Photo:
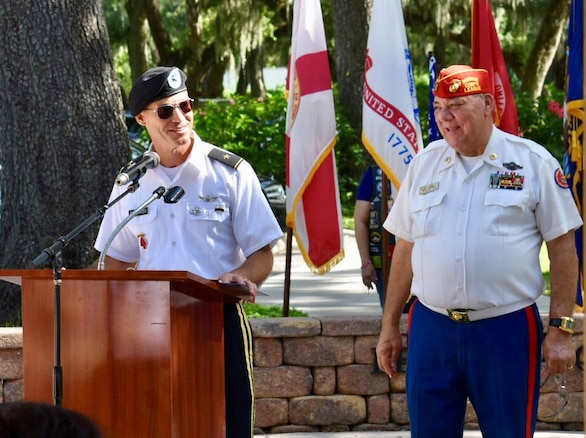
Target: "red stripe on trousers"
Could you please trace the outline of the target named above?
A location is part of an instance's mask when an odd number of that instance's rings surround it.
[[[536,395],[535,386],[535,380],[538,375],[538,369],[540,366],[540,361],[535,359],[535,353],[538,349],[538,328],[533,309],[530,305],[525,310],[528,326],[528,349],[529,353],[528,360],[528,392],[526,412],[526,421],[525,438],[532,438],[532,431],[533,406]]]

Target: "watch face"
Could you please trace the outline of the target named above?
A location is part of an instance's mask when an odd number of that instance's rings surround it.
[[[562,327],[573,330],[575,327],[575,321],[572,319],[566,318],[562,318]]]

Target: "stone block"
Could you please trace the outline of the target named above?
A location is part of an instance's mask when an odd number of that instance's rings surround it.
[[[309,368],[289,366],[280,366],[282,367],[260,368],[254,368],[254,392],[256,398],[286,398],[302,396],[311,394],[313,386],[313,378]]]
[[[284,425],[288,423],[288,403],[286,399],[274,398],[264,398],[256,400],[255,409],[255,426],[263,428],[272,427],[279,425]]]
[[[381,424],[385,424],[390,422],[390,398],[388,394],[383,395],[374,395],[367,398],[367,409],[368,415],[367,419],[368,423]]]
[[[24,400],[24,380],[22,379],[15,380],[5,381],[2,389],[2,402],[16,402]]]
[[[0,349],[23,349],[23,338],[22,327],[0,327]]]
[[[391,412],[391,421],[398,424],[409,424],[409,419],[407,405],[407,399],[406,394],[390,394]]]
[[[465,415],[465,422],[468,423],[478,423],[478,420],[477,415],[474,408],[472,404],[468,399],[467,401]]]
[[[368,395],[388,393],[390,388],[389,379],[386,373],[382,372],[373,372],[373,367],[370,365],[364,365],[354,364],[342,367],[338,367],[337,372],[337,393],[344,394]]]
[[[321,337],[291,338],[283,340],[283,353],[284,363],[291,365],[310,366],[338,366],[351,364],[354,360],[354,345],[352,337]]]
[[[336,369],[333,367],[317,367],[313,369],[314,383],[313,394],[318,395],[331,395],[335,393],[336,387]]]
[[[254,340],[254,365],[260,367],[272,367],[281,366],[283,359],[283,350],[281,340],[278,338],[259,338]]]
[[[282,318],[254,318],[250,319],[251,330],[255,338],[270,337],[280,337],[284,338],[293,337],[298,337],[317,336],[321,334],[321,323],[320,319],[300,317],[284,317]]]
[[[330,396],[311,396],[294,398],[290,400],[289,409],[289,419],[293,424],[297,424],[317,426],[340,425],[347,425],[358,424],[364,422],[366,418],[366,403],[364,398],[359,396],[345,395],[334,395]]]
[[[320,432],[320,428],[311,426],[301,425],[290,424],[290,425],[277,426],[270,429],[269,434],[277,434],[298,433],[313,433]]]
[[[23,378],[23,364],[22,349],[0,349],[0,379],[19,379]]]
[[[390,391],[393,393],[405,393],[406,391],[406,374],[403,372],[395,374],[395,376],[391,379],[389,379],[390,383]]]
[[[380,317],[372,316],[373,317],[359,316],[354,317],[340,316],[334,316],[330,317],[325,317],[321,318],[322,324],[322,336],[348,336],[371,335],[378,335],[380,333],[381,325]]]
[[[374,366],[376,363],[376,348],[378,340],[378,335],[376,336],[359,336],[355,337],[354,344],[355,363],[362,364],[370,364]]]
[[[553,393],[541,394],[539,401],[538,416],[538,420],[546,422],[561,422],[565,423],[574,422],[583,422],[584,410],[583,393]]]

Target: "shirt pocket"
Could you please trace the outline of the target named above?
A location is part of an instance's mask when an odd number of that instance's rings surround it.
[[[217,200],[219,201],[205,202],[188,202],[186,205],[188,219],[194,221],[201,221],[224,222],[228,220],[230,216],[230,204],[224,201]]]
[[[483,229],[486,234],[494,236],[507,236],[514,232],[516,222],[520,216],[529,209],[530,197],[526,192],[498,189],[491,189],[486,192],[484,203],[484,207],[482,215]]]
[[[413,219],[412,238],[415,239],[436,235],[440,229],[441,223],[441,205],[446,193],[441,191],[436,191],[422,195],[416,196],[411,206],[411,211]]]
[[[148,227],[157,217],[158,212],[156,204],[152,204],[142,209],[142,211],[138,212],[136,216],[129,221],[129,226],[135,228],[139,228]],[[129,215],[135,212],[135,210],[130,210]]]

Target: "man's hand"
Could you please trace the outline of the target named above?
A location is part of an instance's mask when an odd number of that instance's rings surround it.
[[[398,327],[392,327],[381,332],[376,350],[378,363],[379,368],[386,372],[391,379],[397,372],[397,366],[403,346],[400,331]]]
[[[257,284],[251,280],[245,277],[240,274],[231,272],[232,273],[225,273],[218,277],[218,282],[229,285],[231,284],[246,288],[251,296],[251,302],[254,302],[254,298],[256,297],[258,290]]]
[[[568,371],[574,367],[576,360],[576,354],[572,342],[572,335],[550,326],[544,341],[543,348],[544,358],[550,375],[562,374]]]
[[[375,269],[371,262],[366,267],[361,269],[362,279],[363,283],[369,290],[376,286],[377,281],[377,277]]]

